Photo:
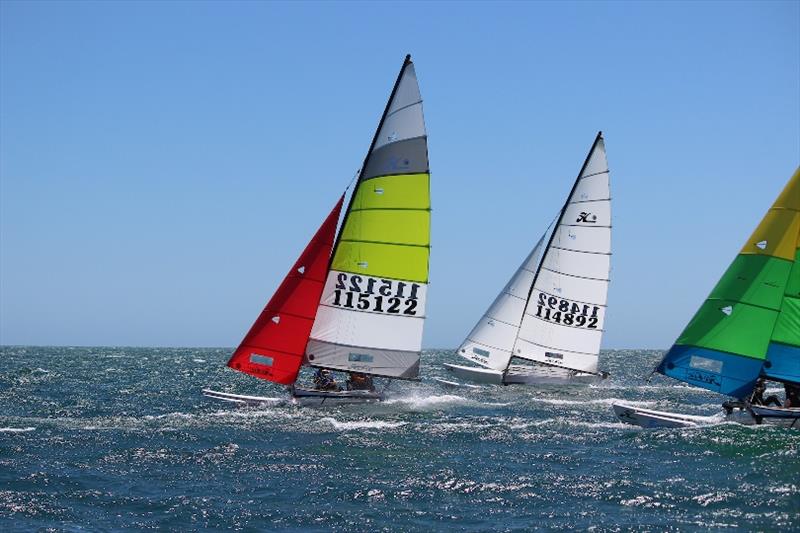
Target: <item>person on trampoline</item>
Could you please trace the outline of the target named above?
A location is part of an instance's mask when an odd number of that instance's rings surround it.
[[[751,400],[751,404],[756,405],[765,406],[774,405],[778,407],[782,407],[782,403],[776,395],[771,395],[766,398],[762,397],[766,390],[766,383],[763,378],[759,378],[757,381],[752,394]]]
[[[326,391],[337,391],[339,388],[332,374],[328,369],[316,369],[313,379],[314,388],[317,390]]]
[[[347,390],[361,390],[374,391],[374,385],[371,377],[365,374],[356,372],[351,372],[348,379],[347,384]]]

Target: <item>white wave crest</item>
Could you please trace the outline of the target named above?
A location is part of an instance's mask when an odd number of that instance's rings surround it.
[[[406,425],[406,422],[389,422],[372,420],[352,421],[347,421],[341,422],[331,417],[325,417],[319,421],[329,423],[337,430],[343,431],[357,429],[392,429]]]
[[[30,432],[35,430],[37,428],[33,427],[18,428],[10,427],[0,427],[0,432],[11,433],[17,433]]]

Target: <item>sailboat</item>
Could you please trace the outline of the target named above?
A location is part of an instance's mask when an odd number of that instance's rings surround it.
[[[376,401],[384,396],[372,387],[327,387],[325,391],[298,383],[301,366],[349,373],[363,381],[374,377],[411,380],[418,377],[427,292],[430,239],[430,204],[427,141],[421,97],[411,55],[405,58],[347,205],[338,234],[336,228],[346,196],[342,195],[229,360],[227,366],[252,376],[288,386],[292,396],[310,403]],[[206,396],[239,403],[257,403],[260,398],[204,389]]]
[[[746,423],[778,422],[800,428],[800,406],[785,407],[760,405],[753,394],[757,384],[773,382],[790,390],[800,391],[800,169],[799,167],[705,301],[654,371],[683,382],[734,398],[723,404],[727,418]],[[616,404],[613,410],[622,421],[647,427],[698,425],[681,423],[685,415],[654,411],[647,411],[623,404]]]
[[[563,206],[556,218],[458,349],[456,353],[479,366],[444,364],[457,377],[482,383],[499,384],[571,383],[604,379],[608,373],[598,371],[598,357],[604,328],[611,255],[611,204],[608,169],[603,136],[599,131]]]

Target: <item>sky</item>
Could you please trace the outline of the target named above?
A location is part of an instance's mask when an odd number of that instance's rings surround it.
[[[369,3],[323,2],[22,2],[0,1],[0,344],[190,346],[236,346],[361,164],[405,54],[412,54],[423,95],[432,179],[432,251],[424,348],[454,348],[461,342],[561,208],[598,129],[604,132],[611,176],[613,221],[611,282],[603,348],[665,348],[671,345],[800,163],[800,2],[515,2]]]

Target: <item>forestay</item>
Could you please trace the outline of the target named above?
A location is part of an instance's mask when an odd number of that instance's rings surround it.
[[[314,366],[392,377],[415,378],[418,374],[428,283],[428,267],[430,236],[430,205],[427,143],[421,98],[413,64],[408,56],[401,70],[362,168],[339,234],[306,352],[307,362]]]
[[[586,372],[596,372],[604,324],[609,280],[611,249],[611,205],[609,175],[603,137],[599,133],[587,157],[553,231],[534,279],[513,351],[514,357]]]
[[[798,169],[735,259],[657,368],[658,372],[693,385],[742,399],[749,396],[759,376],[796,383],[800,382],[800,254],[800,169]]]

